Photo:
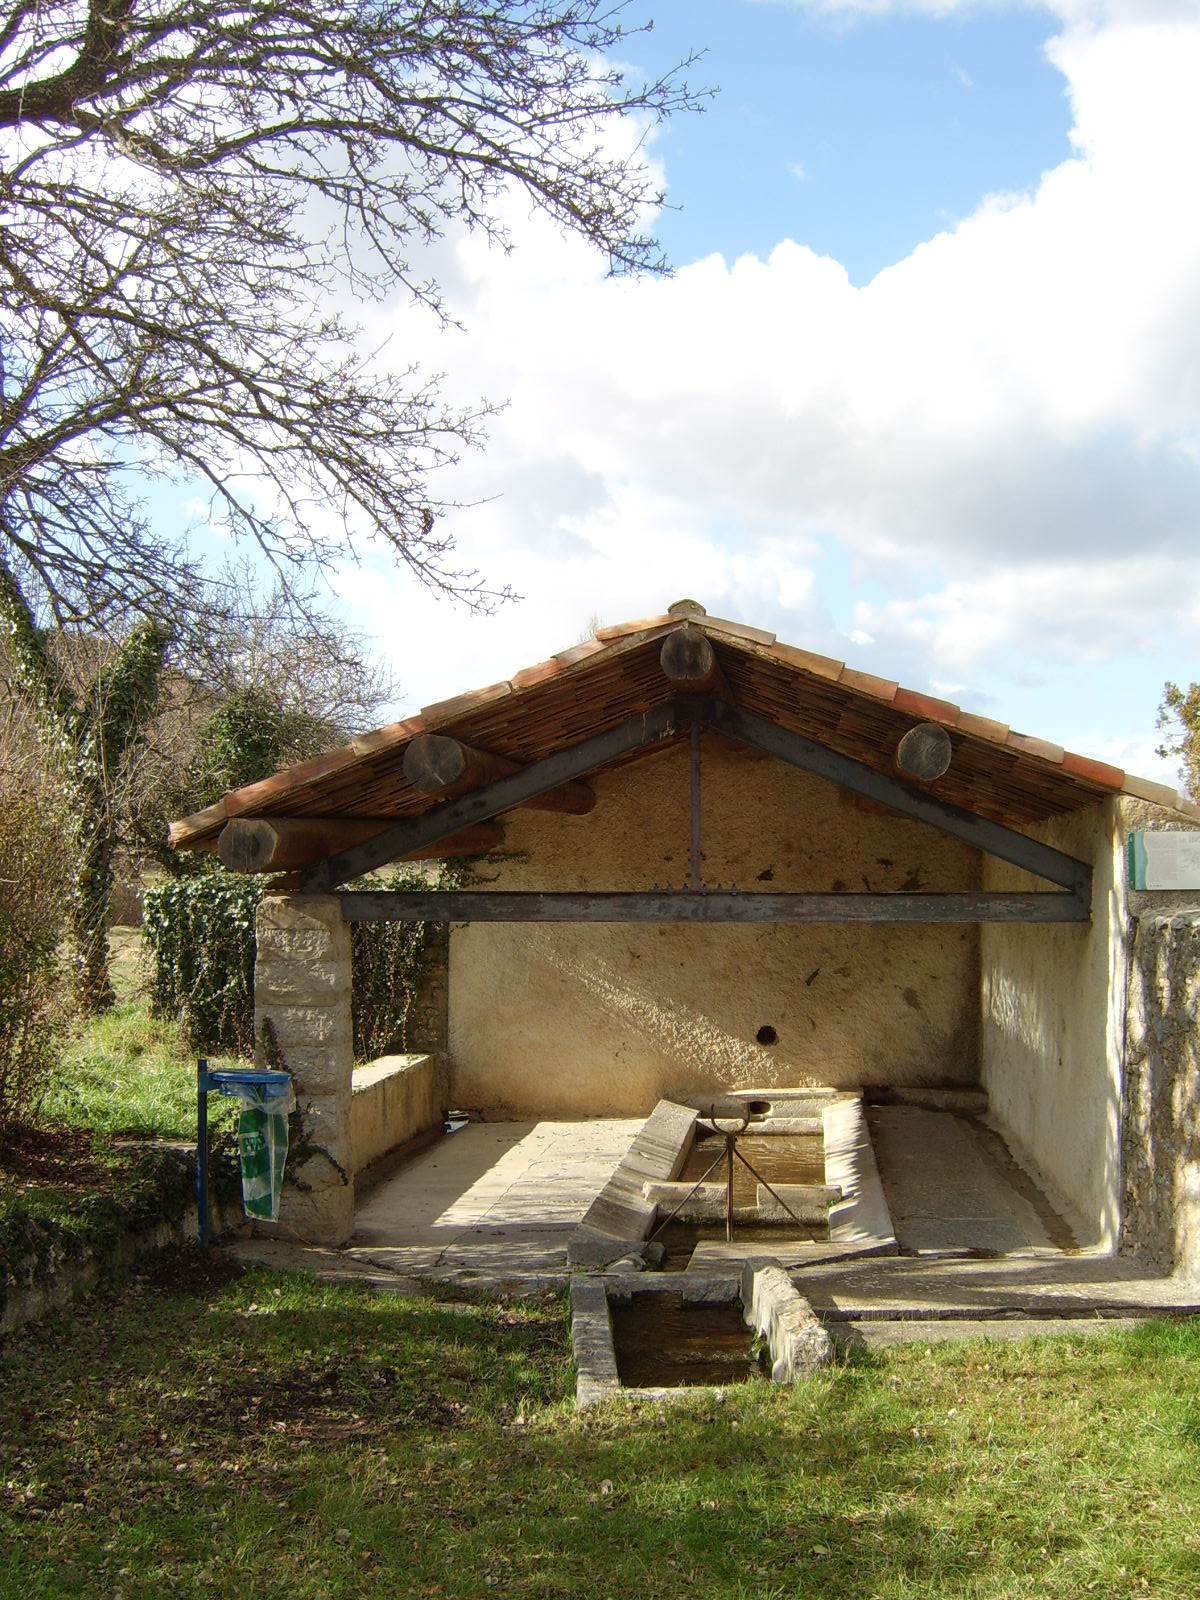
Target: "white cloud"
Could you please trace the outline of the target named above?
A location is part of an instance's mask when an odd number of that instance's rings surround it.
[[[1098,562],[1063,560],[1001,566],[971,579],[954,580],[922,596],[892,598],[882,603],[862,602],[855,609],[856,628],[885,655],[916,653],[969,680],[1002,662],[1015,680],[1032,661],[1052,673],[1057,665],[1103,663],[1135,641],[1143,620],[1156,618],[1177,588],[1194,594],[1200,584],[1200,553],[1183,562],[1151,555],[1141,561],[1116,560]]]
[[[393,314],[393,347],[447,372],[460,395],[510,397],[485,453],[455,469],[447,493],[488,503],[450,517],[464,560],[527,595],[526,603],[482,622],[430,605],[374,567],[344,580],[366,622],[395,640],[400,675],[417,701],[493,678],[575,639],[593,612],[610,621],[658,610],[683,594],[833,654],[864,637],[878,666],[913,683],[970,682],[1002,701],[1004,684],[1051,679],[1062,664],[1111,660],[1131,647],[1130,617],[1195,647],[1200,586],[1200,209],[1192,203],[1200,128],[1200,6],[1060,3],[1064,27],[1050,54],[1070,88],[1074,156],[1046,174],[1035,193],[987,197],[972,216],[856,290],[841,265],[785,240],[766,259],[698,260],[663,282],[610,280],[589,250],[511,205],[515,250],[503,257],[476,237],[454,237],[442,250],[467,331],[439,332],[414,312]],[[832,548],[875,587],[852,615]],[[435,659],[440,680],[414,664]]]

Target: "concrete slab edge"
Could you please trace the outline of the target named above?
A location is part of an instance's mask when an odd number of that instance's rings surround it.
[[[620,1389],[606,1287],[601,1278],[580,1276],[573,1278],[570,1291],[572,1346],[577,1375],[576,1384],[576,1404],[581,1409],[590,1408],[615,1395]]]
[[[772,1380],[791,1384],[832,1361],[833,1342],[807,1301],[795,1288],[785,1271],[771,1260],[748,1261],[740,1277],[727,1273],[699,1277],[649,1281],[636,1275],[575,1276],[570,1291],[573,1355],[576,1367],[576,1404],[586,1410],[618,1396],[640,1399],[696,1394],[694,1385],[677,1389],[622,1389],[616,1360],[610,1304],[649,1294],[682,1293],[686,1304],[726,1303],[741,1298],[745,1323],[766,1339],[772,1360]]]
[[[657,1207],[646,1199],[642,1191],[646,1181],[672,1181],[681,1170],[692,1142],[697,1114],[694,1108],[661,1099],[632,1141],[628,1151],[586,1213],[567,1244],[568,1263],[572,1267],[601,1267],[625,1255],[651,1233],[657,1218]]]
[[[772,1361],[772,1379],[779,1383],[794,1384],[808,1374],[831,1363],[833,1355],[832,1340],[806,1298],[800,1294],[783,1268],[776,1263],[757,1263],[748,1260],[743,1270],[741,1292],[745,1321],[760,1336],[766,1338]]]
[[[886,1304],[857,1302],[844,1296],[837,1306],[821,1307],[821,1317],[828,1322],[857,1321],[946,1321],[977,1322],[1007,1320],[1106,1321],[1134,1317],[1162,1317],[1179,1318],[1200,1315],[1200,1301],[1171,1304],[1148,1300],[1112,1300],[1104,1302],[1081,1298],[1030,1296],[1004,1302],[964,1304],[892,1301]]]
[[[836,1244],[869,1246],[879,1253],[897,1253],[898,1248],[871,1143],[861,1098],[841,1098],[825,1108],[823,1113],[826,1183],[840,1186],[846,1198],[829,1210],[829,1239]]]

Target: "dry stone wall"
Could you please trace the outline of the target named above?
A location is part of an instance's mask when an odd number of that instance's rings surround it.
[[[1200,1274],[1200,906],[1166,913],[1149,911],[1138,918],[1132,943],[1128,989],[1123,1130],[1124,1203],[1122,1247],[1144,1253],[1157,1264],[1193,1276]]]

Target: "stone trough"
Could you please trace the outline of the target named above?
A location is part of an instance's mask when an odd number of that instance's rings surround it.
[[[701,1107],[660,1100],[570,1240],[568,1254],[572,1267],[605,1268],[621,1262],[643,1267],[654,1263],[655,1252],[644,1247],[661,1223],[678,1210],[680,1220],[708,1224],[708,1236],[697,1246],[690,1266],[710,1271],[765,1252],[792,1266],[851,1255],[895,1253],[896,1244],[858,1094],[819,1088],[733,1092]],[[756,1137],[817,1136],[822,1159],[816,1183],[760,1183],[749,1204],[736,1205],[732,1243],[719,1226],[727,1214],[724,1182],[696,1182],[682,1176],[698,1136],[698,1123],[713,1117],[721,1128],[746,1122],[745,1133]],[[766,1248],[761,1239],[738,1242],[737,1227],[748,1225],[778,1225],[779,1239]],[[811,1236],[787,1238],[788,1224],[795,1222]]]
[[[637,1398],[656,1398],[689,1391],[681,1385],[644,1387],[622,1383],[611,1310],[615,1303],[679,1293],[692,1306],[739,1306],[745,1327],[747,1347],[754,1336],[763,1342],[772,1381],[791,1384],[830,1362],[833,1348],[828,1333],[784,1270],[775,1261],[746,1261],[740,1275],[688,1276],[682,1285],[635,1275],[575,1276],[571,1290],[573,1352],[577,1370],[576,1403],[584,1409],[621,1394]]]

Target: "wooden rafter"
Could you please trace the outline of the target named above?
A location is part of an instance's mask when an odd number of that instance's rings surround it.
[[[696,705],[695,712],[705,728],[751,746],[916,821],[921,822],[1068,890],[1090,912],[1092,868],[1086,863],[1005,826],[952,805],[789,730],[711,698]]]
[[[416,818],[407,819],[308,868],[297,886],[304,892],[323,892],[387,862],[434,848],[449,836],[580,778],[613,761],[698,727],[775,757],[1058,885],[1064,892],[907,894],[798,893],[764,895],[701,891],[699,886],[694,832],[692,889],[680,892],[573,894],[438,893],[410,896],[359,894],[342,896],[349,920],[688,922],[1080,922],[1090,917],[1091,869],[1085,863],[993,821],[961,809],[791,731],[711,697],[691,697],[656,708],[515,771],[495,777]],[[692,751],[693,819],[698,819],[698,751]]]
[[[353,819],[327,817],[237,817],[228,822],[217,839],[217,855],[228,869],[248,874],[298,870],[322,860],[335,851],[345,849],[373,837],[392,826],[393,818]],[[488,822],[461,831],[431,846],[428,855],[465,856],[497,849],[505,842],[502,823]]]
[[[451,799],[519,771],[520,763],[488,751],[476,749],[454,738],[433,734],[423,734],[413,739],[404,753],[403,768],[406,779],[421,793],[438,794],[445,799]],[[525,804],[532,808],[577,815],[589,813],[595,806],[595,793],[585,782],[573,781],[529,798]]]
[[[403,820],[380,834],[312,866],[302,876],[300,887],[303,892],[324,892],[335,888],[345,880],[426,848],[461,829],[489,819],[635,751],[675,737],[681,724],[675,704],[669,703],[630,717],[625,721],[441,805],[417,817]]]
[[[715,694],[730,702],[735,698],[718,661],[713,646],[702,630],[689,624],[667,635],[660,650],[660,668],[679,692]]]

